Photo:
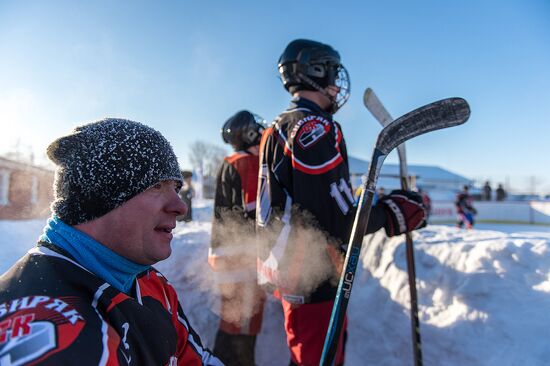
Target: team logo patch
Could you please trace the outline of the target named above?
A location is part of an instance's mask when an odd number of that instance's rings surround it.
[[[308,116],[297,124],[298,131],[294,139],[294,142],[299,144],[301,148],[306,149],[311,147],[317,142],[325,135],[329,132],[330,126],[328,121],[318,116]]]
[[[77,310],[69,304],[70,299],[53,298],[46,296],[28,296],[9,301],[0,305],[0,364],[8,366],[22,365],[29,362],[52,354],[66,348],[77,338],[84,326],[85,322],[83,318]]]

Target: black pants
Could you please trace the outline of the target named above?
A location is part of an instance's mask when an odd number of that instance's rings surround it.
[[[254,356],[256,339],[256,335],[235,335],[227,333],[221,330],[218,330],[216,337],[213,353],[227,366],[255,366],[255,360]]]

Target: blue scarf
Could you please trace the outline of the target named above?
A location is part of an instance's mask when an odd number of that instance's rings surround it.
[[[150,266],[135,263],[121,256],[95,240],[86,234],[64,223],[57,216],[53,215],[48,221],[39,240],[50,243],[66,251],[81,265],[117,289],[129,295],[133,284],[138,274],[150,268]]]

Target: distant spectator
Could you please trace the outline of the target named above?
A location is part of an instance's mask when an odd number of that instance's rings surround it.
[[[179,193],[181,200],[187,205],[188,209],[186,214],[177,217],[177,220],[180,221],[188,222],[192,221],[192,200],[195,196],[195,191],[193,187],[191,181],[194,174],[190,171],[182,171],[183,185]]]
[[[385,195],[385,191],[384,187],[381,187],[377,190],[378,200],[383,198]]]
[[[432,209],[431,199],[427,193],[420,188],[418,188],[418,192],[421,196],[423,201],[423,203],[426,209],[427,214],[427,218],[429,219]]]
[[[502,184],[499,184],[497,189],[496,190],[496,201],[504,201],[506,198],[506,192],[503,187]]]
[[[469,229],[473,228],[474,222],[474,217],[477,213],[476,209],[472,205],[473,200],[471,195],[469,193],[469,186],[464,186],[462,191],[458,193],[455,201],[455,205],[457,210],[457,227],[461,228],[465,226]]]
[[[492,197],[492,189],[489,181],[486,181],[484,186],[483,187],[483,193],[482,200],[489,201],[491,201]]]

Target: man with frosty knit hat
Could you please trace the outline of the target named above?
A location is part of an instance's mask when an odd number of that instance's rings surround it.
[[[169,142],[157,131],[139,122],[109,118],[77,127],[69,135],[58,138],[47,149],[48,156],[56,165],[52,214],[37,245],[0,277],[0,360],[9,364],[74,365],[223,365],[220,361],[201,345],[200,339],[191,327],[182,309],[175,290],[151,265],[170,256],[171,231],[176,227],[176,216],[184,214],[187,208],[178,195],[182,179],[177,159]]]

